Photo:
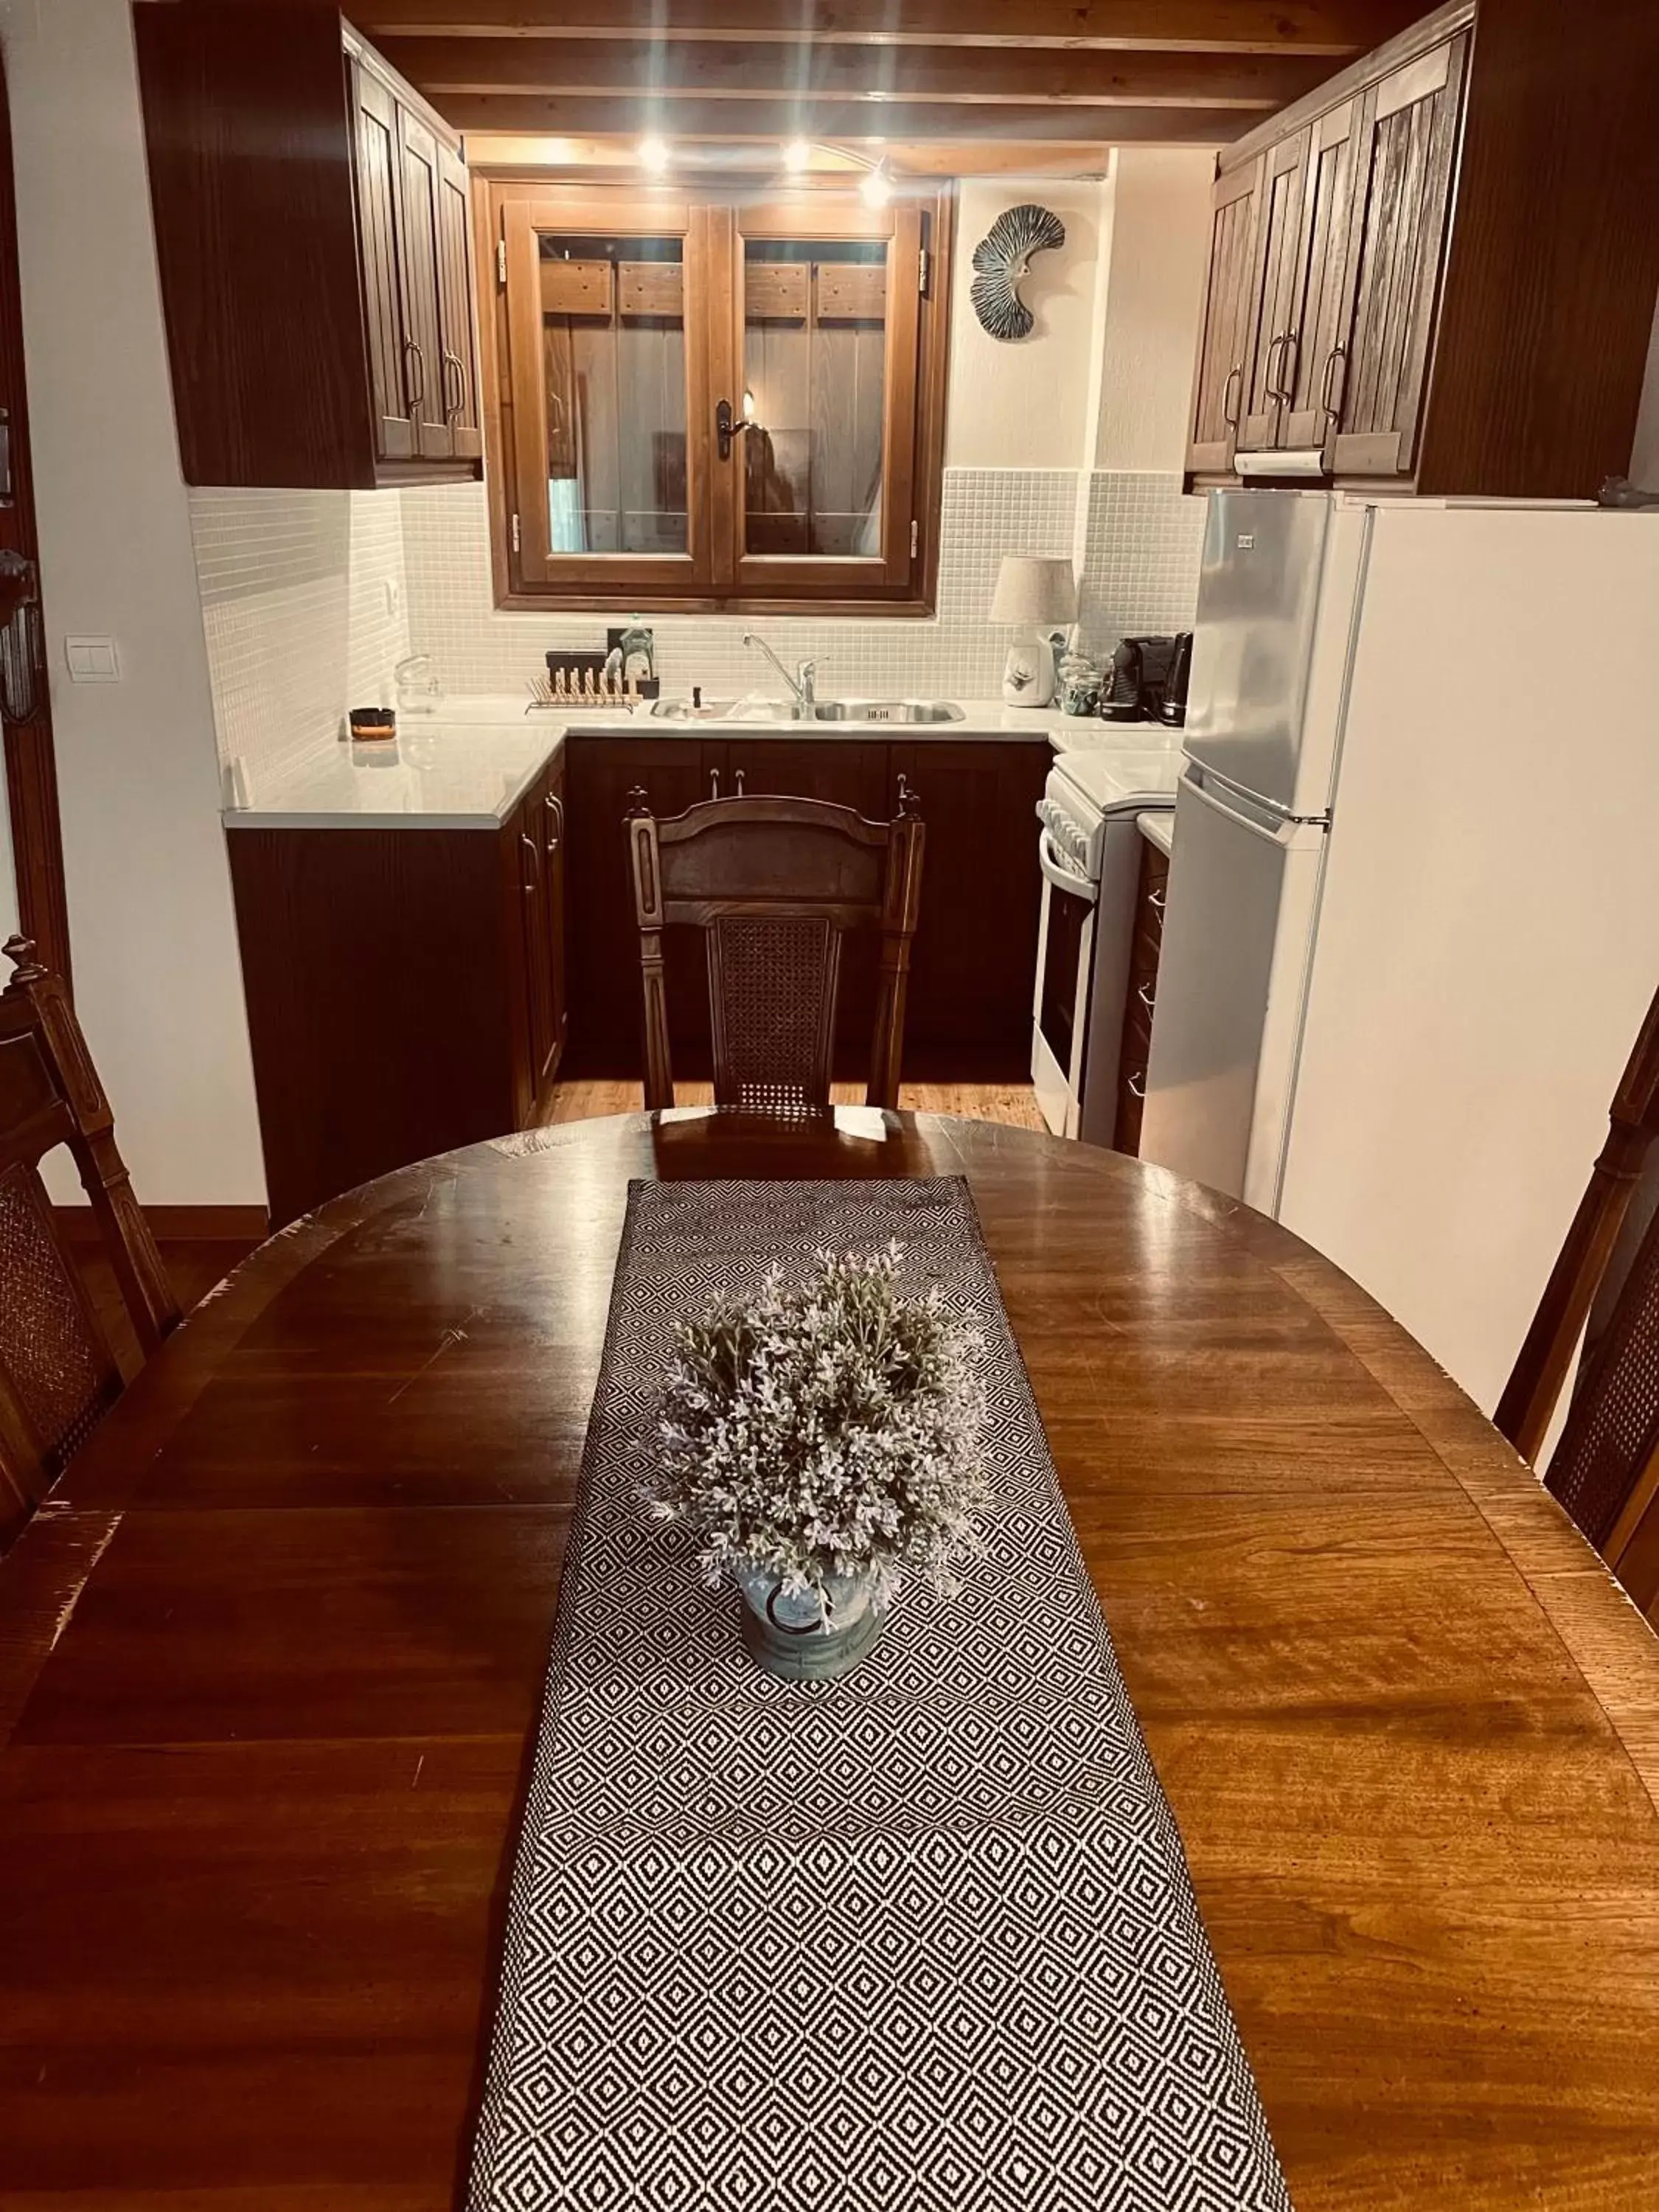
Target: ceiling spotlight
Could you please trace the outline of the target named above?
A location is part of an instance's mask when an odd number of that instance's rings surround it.
[[[637,150],[637,156],[641,167],[652,174],[662,174],[668,169],[672,158],[670,146],[661,137],[652,135],[641,139]]]
[[[883,167],[878,166],[866,172],[859,186],[860,197],[868,206],[878,209],[886,206],[892,198],[893,187],[891,179]]]
[[[787,143],[781,149],[782,165],[787,171],[798,173],[809,168],[811,161],[811,147],[804,138],[797,137]]]

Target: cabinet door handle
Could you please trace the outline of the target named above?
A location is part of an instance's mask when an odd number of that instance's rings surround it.
[[[1285,334],[1282,341],[1285,349],[1281,362],[1281,380],[1276,396],[1288,406],[1294,404],[1294,382],[1299,362],[1300,348],[1299,332],[1292,330]]]
[[[1125,1078],[1126,1087],[1132,1097],[1139,1102],[1144,1103],[1146,1097],[1146,1074],[1142,1072],[1138,1081],[1133,1073]]]
[[[1235,431],[1239,428],[1238,399],[1242,395],[1243,364],[1237,362],[1230,369],[1224,385],[1222,411],[1224,425]],[[1232,404],[1229,404],[1229,394],[1233,394]]]
[[[1323,371],[1321,395],[1321,410],[1333,424],[1339,419],[1346,394],[1346,346],[1339,343],[1328,352]],[[1342,372],[1340,390],[1333,397],[1333,389],[1339,366]]]
[[[550,860],[556,855],[562,842],[564,825],[564,814],[562,802],[555,793],[544,793],[544,804],[551,818],[550,829],[545,848],[546,854]]]
[[[1152,910],[1161,921],[1164,912],[1167,894],[1162,887],[1154,887],[1147,891],[1147,902]]]
[[[718,799],[720,795],[720,777],[718,769],[710,769],[711,799]]]
[[[736,772],[736,787],[737,795],[743,796],[744,790],[744,772],[740,767]]]
[[[405,338],[404,344],[405,378],[407,411],[413,416],[419,416],[423,405],[425,397],[423,355],[420,343],[412,338]],[[409,392],[408,366],[412,356],[416,374],[413,392]]]
[[[539,863],[538,849],[535,840],[527,835],[520,833],[520,845],[530,855],[529,878],[523,883],[521,887],[526,896],[534,896],[537,886],[536,881]]]
[[[905,772],[900,771],[897,781],[897,806],[901,814],[918,801],[918,794],[909,787]]]
[[[1150,982],[1144,981],[1138,988],[1137,995],[1143,1006],[1149,1014],[1153,1012],[1155,1006],[1155,994]]]
[[[1267,397],[1272,399],[1282,399],[1274,365],[1276,357],[1286,343],[1285,335],[1281,333],[1274,336],[1270,343],[1266,359],[1264,386]]]
[[[443,379],[447,418],[451,424],[464,412],[465,392],[465,368],[460,357],[447,348],[442,354]],[[453,369],[455,380],[453,400],[449,399],[450,374]]]

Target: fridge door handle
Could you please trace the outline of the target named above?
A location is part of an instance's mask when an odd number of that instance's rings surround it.
[[[1258,838],[1282,850],[1288,848],[1293,841],[1297,824],[1285,818],[1269,820],[1240,810],[1239,805],[1227,804],[1202,784],[1188,776],[1182,778],[1182,788],[1209,810]]]
[[[1097,885],[1069,870],[1057,854],[1047,830],[1041,833],[1039,843],[1039,859],[1042,873],[1050,884],[1091,906],[1097,902]]]

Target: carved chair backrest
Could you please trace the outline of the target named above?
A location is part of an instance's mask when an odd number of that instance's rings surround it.
[[[1590,1540],[1617,1569],[1659,1489],[1659,1216],[1636,1245],[1600,1335],[1587,1353],[1560,1440],[1551,1457],[1545,1481]],[[1656,991],[1609,1109],[1608,1133],[1494,1418],[1497,1425],[1526,1458],[1535,1459],[1545,1439],[1565,1377],[1659,1132],[1659,995]]]
[[[881,960],[866,1094],[870,1104],[896,1108],[912,939],[918,922],[925,827],[909,803],[891,823],[868,822],[853,809],[809,799],[756,796],[711,800],[659,821],[637,791],[626,828],[641,947],[647,1108],[673,1104],[663,930],[688,924],[704,933],[717,1104],[789,1114],[828,1109],[842,940],[854,930],[879,932]]]
[[[115,1144],[112,1115],[62,981],[35,962],[33,944],[15,937],[3,948],[15,971],[0,999],[0,1547],[27,1519],[124,1387],[120,1372],[40,1175],[40,1159],[62,1144],[71,1152],[141,1349],[148,1358],[181,1317],[166,1271]]]

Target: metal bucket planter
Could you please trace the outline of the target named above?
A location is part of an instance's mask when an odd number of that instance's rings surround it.
[[[766,1574],[745,1574],[738,1577],[742,1598],[742,1633],[746,1650],[762,1669],[787,1680],[818,1680],[844,1676],[856,1667],[874,1644],[882,1625],[872,1579],[860,1575],[831,1578],[822,1600],[816,1591],[787,1593],[780,1579]]]

